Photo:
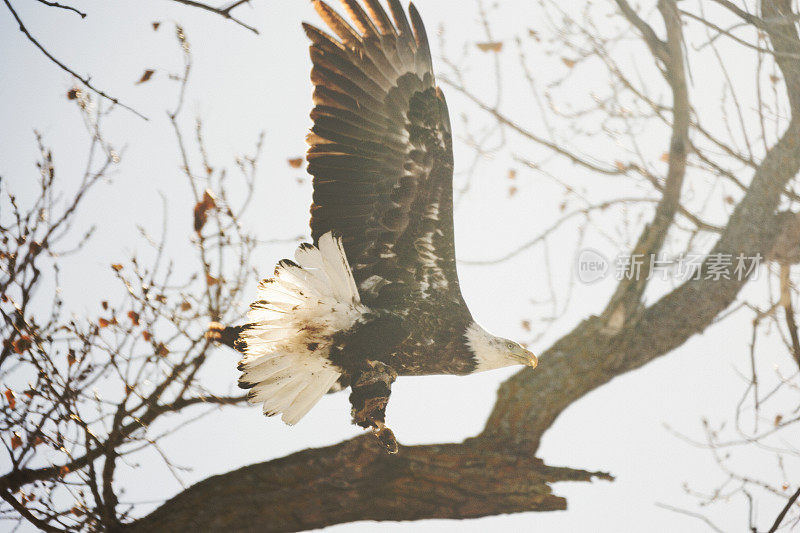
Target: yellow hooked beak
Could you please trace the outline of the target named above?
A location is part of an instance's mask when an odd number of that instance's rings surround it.
[[[536,368],[538,365],[538,359],[535,354],[531,352],[526,350],[526,354],[528,358],[525,364],[529,366],[532,368]]]

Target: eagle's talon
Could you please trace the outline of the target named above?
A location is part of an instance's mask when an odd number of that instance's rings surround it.
[[[385,426],[384,422],[378,421],[373,421],[373,433],[378,440],[386,449],[389,454],[397,454],[399,450],[399,446],[392,430]]]

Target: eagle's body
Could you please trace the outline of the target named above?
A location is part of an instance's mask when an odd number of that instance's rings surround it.
[[[264,281],[236,345],[243,351],[241,387],[250,388],[249,400],[264,405],[265,414],[283,413],[285,422],[296,423],[333,385],[351,386],[354,423],[382,430],[392,380],[398,375],[463,374],[514,364],[536,365],[536,358],[516,343],[491,335],[475,323],[461,295],[455,263],[452,190],[453,164],[450,122],[444,96],[435,85],[427,37],[417,11],[410,5],[410,24],[397,0],[389,0],[391,19],[376,0],[365,0],[363,9],[356,0],[341,0],[355,28],[319,0],[313,4],[336,38],[310,25],[303,25],[311,41],[312,79],[314,86],[313,128],[308,137],[308,171],[313,177],[314,191],[311,215],[312,244],[301,245],[292,261],[280,261],[273,278]]]

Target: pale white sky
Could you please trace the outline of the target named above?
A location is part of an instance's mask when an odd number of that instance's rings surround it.
[[[77,314],[96,309],[98,301],[117,289],[106,267],[143,248],[136,224],[157,232],[161,223],[160,191],[169,200],[170,250],[178,262],[190,252],[185,242],[190,232],[192,201],[179,168],[178,154],[165,112],[175,104],[176,83],[167,78],[183,66],[174,35],[174,21],[184,26],[193,50],[194,66],[183,123],[189,129],[195,115],[203,118],[212,160],[232,168],[234,156],[251,150],[259,131],[266,131],[255,204],[245,222],[262,239],[289,237],[306,233],[310,186],[302,171],[289,168],[285,159],[304,154],[310,104],[309,59],[300,21],[319,22],[308,2],[256,0],[236,13],[262,31],[260,37],[212,15],[156,0],[117,2],[78,0],[71,3],[89,13],[87,20],[25,0],[13,2],[31,31],[51,50],[80,73],[91,73],[93,82],[151,118],[148,123],[120,109],[109,119],[105,135],[123,154],[112,183],[96,188],[79,222],[100,227],[84,254],[66,261],[62,280],[66,300]],[[745,531],[747,507],[741,499],[701,509],[682,489],[683,482],[699,490],[712,490],[724,479],[707,452],[674,437],[664,424],[702,440],[701,418],[728,419],[744,386],[736,371],[748,368],[749,316],[741,314],[707,330],[672,353],[585,396],[563,413],[545,436],[538,455],[548,464],[609,471],[617,481],[555,484],[554,492],[569,499],[567,512],[526,513],[464,521],[433,520],[413,523],[380,523],[381,531],[483,531],[494,528],[512,531],[706,531],[701,521],[656,507],[656,501],[704,513],[726,531]],[[73,83],[24,39],[7,13],[2,10],[0,28],[0,174],[23,199],[34,183],[36,149],[32,129],[40,131],[53,149],[58,174],[63,184],[73,184],[85,161],[86,141],[78,111],[64,96]],[[179,464],[193,469],[182,476],[186,484],[311,446],[333,444],[360,432],[350,424],[346,393],[324,398],[296,428],[262,416],[259,408],[219,410],[164,441],[163,448]],[[535,158],[545,154],[509,134],[508,146],[480,164],[471,188],[459,204],[456,217],[459,258],[486,259],[501,255],[549,226],[559,213],[561,190],[552,180],[513,163],[512,152]],[[494,400],[496,388],[514,370],[501,370],[470,377],[401,378],[394,387],[388,421],[403,444],[459,441],[480,431]],[[545,312],[531,302],[547,298],[543,247],[535,247],[503,265],[460,267],[464,290],[475,317],[496,334],[526,340],[519,320],[529,317],[536,331]],[[435,35],[441,24],[446,28],[448,54],[457,55],[464,42],[485,41],[473,2],[418,0],[434,49],[434,65],[441,54]],[[153,452],[145,452],[120,470],[124,502],[164,500],[182,490]],[[534,2],[512,1],[491,12],[496,38],[508,44],[501,58],[507,71],[514,73],[516,57],[510,39],[540,25],[540,10]],[[590,286],[576,284],[568,311],[533,348],[539,352],[589,314],[601,310],[615,284],[611,278]],[[592,176],[554,159],[548,168],[592,198],[653,195],[647,188]],[[574,225],[549,242],[552,282],[563,299],[572,271],[577,239]],[[519,78],[504,78],[504,109],[532,130],[544,132],[538,112]],[[617,211],[599,219],[602,231],[590,230],[586,242],[612,258],[628,236]],[[546,81],[567,73],[558,55],[545,56],[552,43],[529,44],[530,62]],[[692,99],[699,108],[709,107],[713,127],[719,93],[707,89],[705,75],[713,77],[702,61],[693,67]],[[567,82],[557,97],[562,101],[587,102],[602,83],[589,72]],[[235,355],[219,349],[203,378],[218,384],[236,383]],[[473,53],[467,78],[488,102],[495,96],[488,79],[491,57]],[[465,112],[473,127],[489,122],[486,116],[445,87],[457,135]],[[667,92],[642,50],[633,45],[619,61],[638,64],[656,96]],[[656,162],[669,143],[665,130],[652,129],[639,135],[644,150]],[[740,464],[765,477],[778,473],[773,456],[755,453],[742,456]],[[292,254],[293,244],[263,247],[257,255],[259,271],[269,273],[276,259]],[[774,364],[791,371],[790,361],[775,338],[764,341],[765,368]],[[600,138],[585,149],[625,156],[627,148]],[[765,500],[758,513],[762,527],[775,518],[776,500]],[[461,142],[456,151],[456,172],[465,170],[472,152]],[[329,531],[371,531],[377,525],[367,522],[331,527]],[[508,199],[507,169],[517,169],[518,194]],[[150,83],[133,85],[148,67],[157,71]],[[150,430],[156,433],[175,421],[167,419]],[[746,72],[751,65],[743,61],[733,72]],[[152,31],[152,21],[162,21],[159,31]]]

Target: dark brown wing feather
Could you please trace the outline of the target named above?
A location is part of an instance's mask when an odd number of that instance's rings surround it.
[[[308,137],[308,172],[313,176],[314,190],[311,223],[313,241],[331,230],[341,236],[364,302],[387,304],[387,293],[398,303],[407,294],[428,295],[435,292],[453,301],[461,301],[455,265],[452,211],[452,149],[449,119],[443,95],[435,85],[428,40],[422,21],[413,5],[409,6],[410,24],[398,0],[389,0],[390,19],[378,0],[342,0],[352,25],[322,1],[315,1],[314,6],[335,37],[309,25],[303,25],[312,44],[311,48],[314,109],[311,114],[314,125]]]

